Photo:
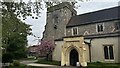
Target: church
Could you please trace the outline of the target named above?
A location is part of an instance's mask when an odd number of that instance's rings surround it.
[[[118,6],[110,8],[92,12],[87,13],[78,15],[76,11],[70,3],[62,3],[60,4],[59,4],[47,9],[47,17],[46,21],[45,30],[43,33],[43,38],[41,39],[50,39],[54,40],[55,46],[55,48],[52,54],[52,59],[56,61],[61,61],[61,66],[76,66],[76,63],[80,62],[81,66],[87,66],[87,63],[90,62],[94,62],[113,63],[119,63],[120,61],[120,22],[120,18],[119,14],[120,10],[120,6]]]

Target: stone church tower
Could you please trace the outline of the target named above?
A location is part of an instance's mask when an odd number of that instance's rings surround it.
[[[51,40],[52,39],[53,40],[60,39],[65,36],[66,36],[66,26],[68,22],[71,17],[76,15],[77,13],[73,8],[71,4],[66,2],[59,4],[47,9],[47,18],[45,27],[45,31],[43,33],[43,39],[41,40],[45,40],[46,39]]]

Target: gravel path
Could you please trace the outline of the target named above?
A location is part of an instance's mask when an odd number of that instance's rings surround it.
[[[67,66],[69,67],[65,66],[64,67],[62,66],[58,66],[54,65],[44,64],[34,63],[38,61],[37,60],[23,60],[19,62],[22,64],[24,64],[28,66],[35,66],[39,67],[52,68],[77,68],[75,67]]]

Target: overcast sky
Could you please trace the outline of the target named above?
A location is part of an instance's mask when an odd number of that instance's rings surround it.
[[[108,8],[114,7],[120,5],[118,4],[119,0],[89,0],[91,1],[83,2],[78,2],[80,3],[76,4],[77,6],[80,5],[80,7],[76,9],[77,11],[78,16],[80,14],[86,13],[99,10],[103,9]],[[31,18],[32,17],[28,17],[25,21],[27,23],[33,26],[31,26],[33,34],[39,37],[40,37],[40,40],[42,38],[42,34],[44,30],[44,27],[46,23],[46,11],[47,11],[45,7],[44,6],[44,10],[40,11],[43,13],[41,13],[41,17],[40,18],[36,20]],[[38,41],[37,38],[36,38],[32,36],[28,36],[28,43],[30,46],[35,45],[39,42]]]

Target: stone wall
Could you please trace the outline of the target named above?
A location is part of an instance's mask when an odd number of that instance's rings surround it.
[[[90,61],[95,62],[99,61],[102,62],[109,62],[107,63],[111,62],[109,63],[114,62],[115,63],[119,62],[118,51],[118,47],[119,49],[118,44],[118,37],[109,37],[105,38],[100,38],[92,39],[91,44],[91,58],[92,60]],[[104,47],[103,46],[105,45],[113,45],[114,59],[115,60],[105,60],[104,57]]]
[[[119,50],[118,55],[118,60],[120,64],[120,37],[118,37],[118,52]]]
[[[72,17],[73,12],[75,16],[76,15],[75,10],[73,8],[69,9],[65,4],[65,6],[60,8],[60,7],[59,5],[59,9],[54,9],[52,8],[54,11],[47,12],[47,22],[45,26],[45,30],[43,34],[43,39],[58,39],[64,36],[66,36],[66,25],[71,17]],[[55,18],[57,15],[57,21],[56,23]],[[74,10],[71,10],[72,9]]]
[[[52,59],[56,61],[61,61],[61,56],[62,48],[61,48],[64,42],[65,41],[56,41],[55,43],[56,45],[54,50],[53,53]]]
[[[117,21],[110,21],[106,22],[100,22],[103,23],[104,27],[104,31],[100,32],[97,32],[97,28],[96,25],[101,23],[90,24],[78,26],[75,27],[78,27],[78,35],[85,35],[83,34],[87,35],[96,34],[107,33],[114,32],[116,30],[114,28],[116,27],[115,24]],[[68,36],[72,36],[72,29],[73,27],[69,28],[67,28],[66,31],[66,35]]]

